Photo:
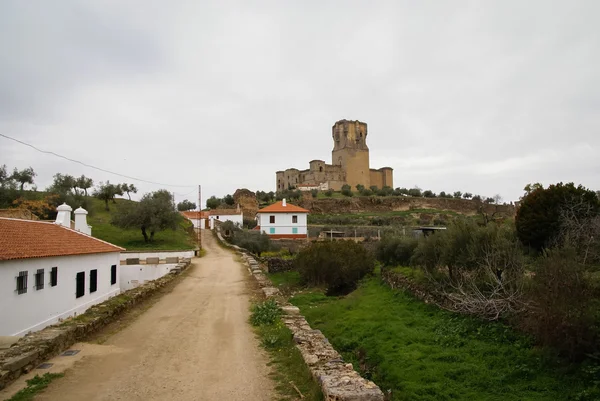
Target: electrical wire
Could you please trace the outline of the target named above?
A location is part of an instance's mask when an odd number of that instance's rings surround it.
[[[178,185],[166,184],[142,179],[118,173],[88,164],[56,153],[51,151],[46,151],[38,148],[33,145],[0,133],[0,136],[11,140],[34,149],[39,152],[52,155],[84,166],[104,172],[118,176],[142,182],[163,186],[169,187],[190,188],[195,186],[189,185]],[[194,190],[188,193],[188,194],[194,192]]]

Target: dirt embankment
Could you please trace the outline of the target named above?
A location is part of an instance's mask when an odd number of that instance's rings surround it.
[[[342,199],[337,198],[321,199],[309,199],[305,198],[300,201],[299,205],[309,210],[314,214],[356,213],[365,212],[405,211],[423,209],[433,209],[443,211],[448,211],[468,215],[474,215],[479,213],[481,209],[490,215],[494,213],[501,214],[506,217],[513,217],[515,214],[515,207],[509,204],[503,205],[486,204],[481,202],[463,199],[429,198],[401,197],[354,197]]]

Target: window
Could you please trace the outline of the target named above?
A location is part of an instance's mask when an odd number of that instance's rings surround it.
[[[216,219],[219,220],[219,216],[216,216]]]
[[[95,269],[90,271],[90,293],[97,291],[97,269]]]
[[[292,223],[298,223],[298,217],[297,215],[293,215],[292,218]]]
[[[80,272],[76,274],[76,299],[85,295],[85,272]]]
[[[117,265],[112,265],[111,268],[111,282],[110,280],[111,285],[112,285],[116,284],[117,278]]]
[[[44,269],[37,269],[35,276],[35,286],[36,290],[40,290],[44,288]]]
[[[292,234],[298,234],[298,229],[297,227],[293,227],[292,230]]]
[[[270,234],[275,234],[275,229],[276,228],[272,227],[270,229]]]
[[[273,215],[271,216],[269,216],[269,222],[270,224],[274,224],[275,222],[275,216]]]
[[[22,271],[18,273],[20,274],[16,277],[17,285],[17,286],[16,290],[18,294],[22,294],[27,292],[28,272],[26,271]]]
[[[50,274],[50,284],[52,287],[57,285],[58,272],[58,268],[56,267],[52,267]]]

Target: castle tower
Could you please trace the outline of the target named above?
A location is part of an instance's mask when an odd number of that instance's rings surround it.
[[[369,150],[366,143],[367,131],[367,124],[359,121],[340,120],[335,123],[332,128],[332,135],[334,143],[334,147],[332,153],[332,164],[336,165],[340,165],[345,172],[347,184],[355,191],[356,185],[361,184],[368,188],[370,184]]]

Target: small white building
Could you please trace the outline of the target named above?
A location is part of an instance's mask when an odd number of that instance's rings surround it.
[[[307,224],[307,218],[309,210],[288,203],[284,200],[277,202],[262,209],[257,212],[257,229],[264,233],[268,234],[273,239],[305,239],[308,237]]]
[[[237,209],[216,209],[205,211],[191,211],[181,212],[183,216],[192,222],[195,229],[199,225],[201,229],[208,229],[206,228],[214,229],[214,219],[223,222],[230,221],[241,226],[243,225],[243,213],[238,204]]]
[[[84,232],[89,230],[83,209],[78,209],[79,213],[75,215],[75,224],[80,223],[80,231],[71,229],[70,206],[60,205],[56,222],[49,222],[4,218],[0,218],[0,336],[20,336],[32,331],[36,331],[70,316],[81,314],[90,307],[120,293],[119,282],[119,267],[120,252],[124,249],[90,236]]]

